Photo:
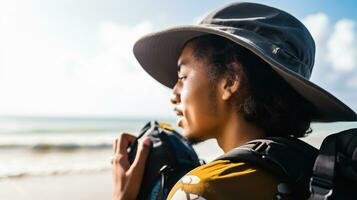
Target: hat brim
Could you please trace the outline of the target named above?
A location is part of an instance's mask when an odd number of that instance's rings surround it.
[[[187,26],[178,26],[161,31],[149,34],[139,39],[135,44],[133,50],[135,56],[145,71],[158,81],[169,88],[173,88],[178,79],[177,74],[177,61],[186,42],[191,39],[206,34],[215,34],[226,38],[246,48],[257,55],[266,62],[297,92],[316,107],[316,113],[312,113],[313,121],[322,122],[349,121],[357,121],[357,117],[356,113],[334,96],[325,90],[291,70],[283,66],[289,64],[276,58],[274,52],[265,50],[271,48],[271,44],[260,36],[245,30],[234,30],[235,34],[230,34],[228,30],[223,30],[219,27],[198,25],[189,25]]]

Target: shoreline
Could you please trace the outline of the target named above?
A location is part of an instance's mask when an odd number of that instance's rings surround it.
[[[111,170],[91,173],[75,174],[67,174],[50,176],[25,177],[0,180],[0,199],[5,200],[23,200],[27,199],[46,200],[73,200],[84,199],[88,200],[111,199],[113,187],[112,181]]]

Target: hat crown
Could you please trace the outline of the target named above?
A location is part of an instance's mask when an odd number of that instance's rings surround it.
[[[269,54],[273,53],[278,60],[283,60],[288,64],[283,66],[307,79],[310,79],[314,63],[315,51],[315,44],[311,35],[305,26],[297,19],[291,15],[281,10],[261,4],[251,3],[234,3],[212,12],[200,22],[201,25],[223,27],[230,28],[230,32],[239,36],[242,31],[249,32],[248,34],[254,34],[259,37],[264,45],[271,44],[268,46],[261,46],[262,51]]]

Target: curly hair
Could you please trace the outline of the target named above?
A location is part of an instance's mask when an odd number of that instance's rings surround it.
[[[239,63],[243,69],[243,75],[248,83],[243,87],[248,91],[246,96],[236,107],[238,108],[237,112],[240,112],[247,121],[254,124],[262,129],[267,137],[274,136],[284,137],[288,136],[297,137],[303,137],[312,132],[310,125],[312,117],[310,113],[314,113],[314,106],[303,98],[283,79],[273,70],[271,66],[253,53],[237,44],[223,37],[209,34],[189,40],[186,44],[190,42],[193,46],[193,56],[198,59],[207,59],[208,63],[208,74],[210,82],[214,83],[218,80],[225,74],[234,75],[235,72],[231,64],[234,62]]]

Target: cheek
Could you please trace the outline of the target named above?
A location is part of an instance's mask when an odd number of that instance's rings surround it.
[[[193,129],[192,132],[199,129],[203,129],[207,126],[212,123],[214,116],[212,112],[212,100],[208,91],[209,87],[205,85],[198,85],[194,87],[187,88],[182,91],[181,96],[182,103],[184,107],[184,114],[186,122],[185,122],[188,128]]]

